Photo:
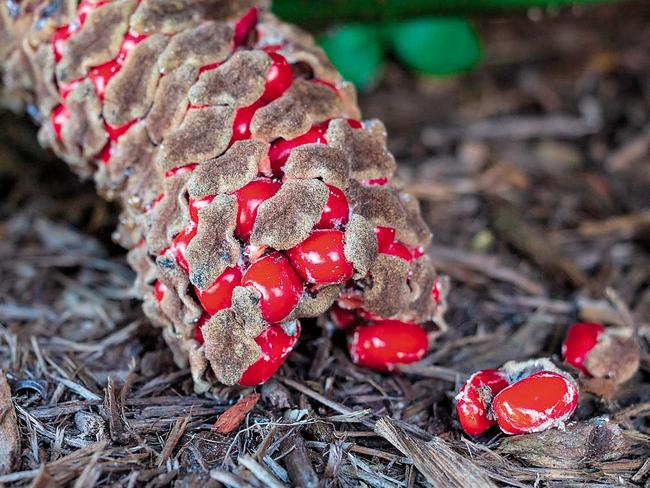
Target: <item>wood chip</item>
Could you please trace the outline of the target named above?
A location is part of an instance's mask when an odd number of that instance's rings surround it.
[[[497,488],[484,472],[469,460],[461,456],[454,451],[440,437],[436,437],[427,443],[415,438],[396,426],[390,418],[382,418],[376,423],[375,432],[384,438],[406,456],[411,458],[417,468],[435,488],[461,488],[472,487]]]

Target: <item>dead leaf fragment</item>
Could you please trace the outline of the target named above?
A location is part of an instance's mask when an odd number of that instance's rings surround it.
[[[212,432],[217,432],[221,434],[227,434],[235,430],[244,419],[247,414],[253,409],[259,400],[261,394],[253,393],[241,398],[237,403],[226,410],[216,421],[212,428]]]

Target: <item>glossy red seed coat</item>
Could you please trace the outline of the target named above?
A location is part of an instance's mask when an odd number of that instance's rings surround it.
[[[167,290],[167,287],[163,283],[158,280],[156,280],[154,284],[154,291],[153,289],[154,296],[157,302],[159,303],[162,301]]]
[[[289,88],[293,81],[293,73],[290,65],[282,55],[269,51],[268,55],[271,59],[272,63],[267,73],[264,92],[261,97],[261,100],[268,103],[278,98]]]
[[[531,375],[503,389],[495,396],[492,406],[493,412],[502,431],[508,434],[517,434],[543,431],[556,425],[568,419],[574,412],[578,402],[578,391],[575,382],[558,373],[550,371],[542,371]]]
[[[342,308],[335,304],[331,307],[329,311],[331,320],[338,329],[344,330],[350,328],[358,323],[358,317],[355,311]]]
[[[562,356],[565,362],[573,366],[588,375],[589,373],[584,365],[589,352],[596,346],[600,337],[606,330],[602,324],[594,323],[575,323],[569,329],[562,346]]]
[[[51,122],[53,130],[57,139],[62,141],[62,134],[61,136],[62,127],[67,124],[71,117],[70,113],[65,105],[59,105],[54,108],[51,114]]]
[[[298,321],[293,321],[282,325],[276,324],[271,325],[265,328],[260,335],[255,338],[256,343],[261,347],[261,357],[244,372],[238,383],[242,386],[253,386],[261,384],[271,378],[283,363],[298,341],[300,334],[300,325]]]
[[[345,225],[347,223],[349,216],[349,206],[347,198],[341,189],[332,185],[327,185],[329,193],[328,199],[322,212],[320,220],[315,224],[314,228],[319,229],[326,229],[333,228]]]
[[[165,177],[171,177],[180,174],[192,172],[198,165],[197,163],[190,163],[179,167],[168,170],[165,174]]]
[[[237,22],[234,27],[233,42],[235,48],[242,46],[246,41],[250,33],[255,27],[257,23],[258,17],[257,9],[254,7],[247,11]]]
[[[251,105],[239,108],[235,110],[235,115],[233,125],[233,133],[229,144],[232,145],[234,142],[242,140],[247,140],[251,138],[250,125],[253,117],[258,108],[259,108],[265,104],[260,98]]]
[[[394,241],[378,251],[383,254],[393,255],[407,261],[412,261],[413,257],[411,252],[405,245],[398,241]]]
[[[380,178],[375,178],[361,181],[363,183],[370,186],[383,186],[387,184],[388,182],[388,178],[384,177],[378,177]]]
[[[293,266],[303,279],[309,283],[324,284],[343,283],[353,276],[354,270],[352,263],[344,255],[344,242],[345,234],[338,230],[327,230],[315,230],[302,242],[287,252]]]
[[[428,349],[428,339],[425,329],[418,324],[389,320],[376,323],[371,323],[366,326],[357,327],[348,339],[348,350],[353,361],[358,365],[385,372],[393,370],[396,365],[413,363],[423,358]]]
[[[329,122],[319,124],[315,125],[304,134],[289,140],[279,139],[273,142],[269,150],[269,157],[273,174],[279,177],[282,173],[282,168],[286,162],[293,148],[306,144],[318,143],[319,144],[326,144],[325,133],[327,129]]]
[[[235,230],[235,234],[244,241],[248,241],[252,232],[256,217],[258,208],[262,203],[277,193],[281,186],[281,183],[265,178],[260,178],[250,182],[238,190],[233,194],[237,200],[238,208],[237,221]]]
[[[204,310],[210,315],[214,315],[219,311],[230,307],[232,303],[232,293],[235,287],[240,285],[242,277],[242,272],[238,266],[227,268],[209,287],[202,291],[195,287],[195,291]]]
[[[193,237],[196,235],[197,229],[196,225],[191,224],[187,226],[173,239],[171,247],[173,253],[177,263],[185,272],[189,272],[189,265],[186,259],[186,252],[187,246]]]
[[[303,282],[294,270],[286,256],[278,252],[274,252],[266,255],[253,263],[245,272],[242,278],[242,286],[252,286],[261,293],[260,305],[263,318],[270,323],[281,322],[291,313],[298,303],[303,291]]]
[[[190,198],[189,203],[189,212],[190,220],[196,224],[198,223],[199,217],[199,211],[204,208],[208,206],[214,199],[217,196],[215,195],[208,196],[196,199]]]
[[[378,243],[378,251],[381,252],[385,249],[395,240],[395,236],[396,232],[394,228],[390,227],[381,226],[377,226],[374,230]]]
[[[138,119],[134,119],[121,126],[114,127],[104,122],[105,129],[109,136],[110,140],[115,142],[133,126]]]
[[[496,420],[489,415],[489,408],[481,394],[481,388],[488,388],[492,395],[496,395],[500,391],[508,386],[507,378],[497,370],[493,369],[487,369],[478,372],[472,375],[460,390],[456,398],[456,408],[458,417],[463,430],[470,435],[478,435],[484,432],[491,427],[496,424]]]

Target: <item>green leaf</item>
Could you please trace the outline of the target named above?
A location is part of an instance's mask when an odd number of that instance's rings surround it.
[[[469,70],[481,59],[481,53],[480,42],[472,25],[467,19],[452,17],[428,17],[396,23],[389,29],[389,39],[398,58],[408,67],[423,74],[444,75],[453,74]]]
[[[329,31],[326,35],[319,37],[319,42],[327,54],[344,78],[354,83],[357,88],[363,89],[369,86],[379,78],[384,56],[379,28],[372,25],[343,25]]]

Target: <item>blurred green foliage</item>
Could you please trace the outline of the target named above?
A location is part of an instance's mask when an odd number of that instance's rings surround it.
[[[348,24],[332,29],[318,39],[321,45],[345,78],[351,81],[360,89],[366,88],[379,78],[386,53],[391,52],[408,68],[420,73],[430,75],[448,75],[471,69],[481,58],[480,44],[473,28],[468,20],[458,17],[425,17],[406,21],[371,24]]]
[[[337,24],[318,37],[318,41],[345,78],[351,81],[360,89],[366,88],[379,79],[386,55],[391,53],[406,67],[421,74],[442,76],[460,73],[472,69],[481,59],[480,42],[471,22],[463,16],[520,8],[540,7],[545,8],[559,7],[574,4],[590,4],[604,2],[609,0],[274,0],[273,9],[281,18],[313,29]]]

